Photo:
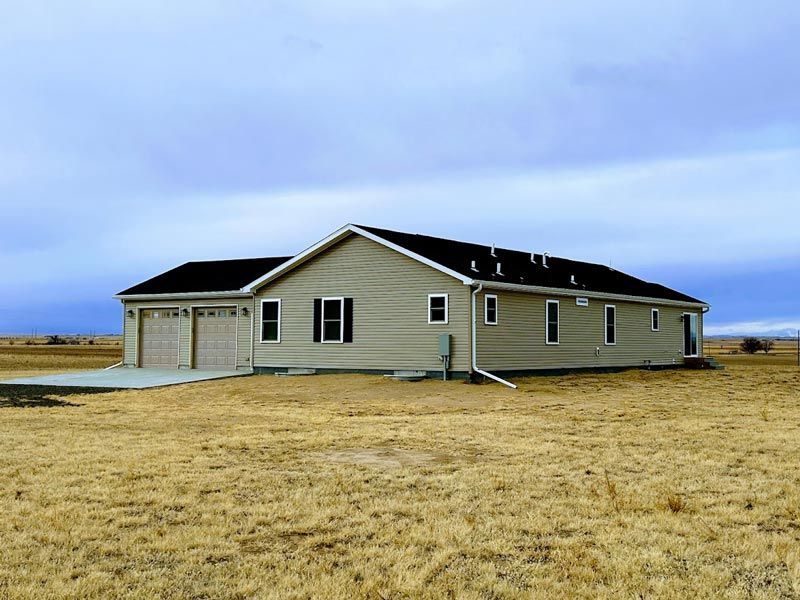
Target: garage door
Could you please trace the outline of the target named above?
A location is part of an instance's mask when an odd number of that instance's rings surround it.
[[[236,336],[237,312],[235,308],[219,308],[209,309],[196,309],[195,318],[195,344],[194,365],[196,369],[219,370],[236,369]]]
[[[140,367],[177,368],[178,364],[179,330],[179,314],[177,309],[156,309],[141,311]]]

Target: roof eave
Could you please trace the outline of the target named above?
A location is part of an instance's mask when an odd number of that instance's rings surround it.
[[[704,302],[698,302],[674,300],[652,297],[610,293],[585,290],[574,290],[563,288],[555,288],[542,286],[515,284],[482,280],[476,280],[474,284],[480,284],[485,288],[520,292],[525,293],[554,295],[572,297],[582,297],[603,299],[672,306],[702,308],[710,308],[710,305]]]
[[[113,296],[114,299],[126,301],[163,300],[171,299],[214,298],[245,298],[252,297],[251,293],[244,292],[241,290],[233,290],[229,291],[199,292],[164,293],[154,294],[118,294]]]

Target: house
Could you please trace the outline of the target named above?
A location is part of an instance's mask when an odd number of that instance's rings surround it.
[[[393,373],[399,371],[417,371],[440,377],[445,370],[450,377],[484,376],[504,382],[503,377],[540,371],[681,365],[701,355],[703,316],[710,306],[702,301],[658,284],[650,283],[605,266],[550,256],[349,224],[295,256],[188,263],[117,294],[124,307],[124,366],[197,369],[244,369],[274,373],[294,368],[326,372]]]

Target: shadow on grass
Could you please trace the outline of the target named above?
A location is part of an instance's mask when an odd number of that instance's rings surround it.
[[[44,386],[12,385],[0,385],[0,408],[44,408],[79,407],[84,405],[67,400],[58,396],[73,396],[89,394],[106,393],[111,391],[107,389],[72,387]]]

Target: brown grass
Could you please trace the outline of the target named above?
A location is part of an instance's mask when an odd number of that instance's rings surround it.
[[[429,381],[411,385],[362,375],[286,379],[265,376],[226,380],[158,390],[69,397],[59,408],[0,408],[0,597],[323,598],[472,598],[671,597],[792,598],[800,594],[800,479],[798,464],[800,370],[782,367],[733,367],[724,372],[672,371],[525,379],[517,392],[495,385],[477,386]],[[760,413],[768,398],[769,420]]]
[[[0,379],[41,374],[52,372],[62,372],[103,368],[120,362],[122,358],[122,347],[114,344],[105,344],[92,346],[84,345],[73,346],[67,345],[62,346],[30,345],[9,345],[7,340],[0,344]]]

